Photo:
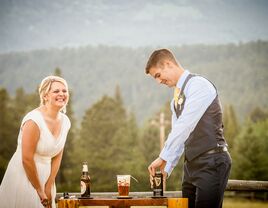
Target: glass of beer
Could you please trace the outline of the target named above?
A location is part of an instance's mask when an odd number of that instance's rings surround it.
[[[131,176],[129,175],[117,175],[117,179],[118,191],[119,197],[127,197],[129,196],[130,184],[130,180]]]

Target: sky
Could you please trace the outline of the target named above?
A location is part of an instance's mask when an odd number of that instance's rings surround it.
[[[12,51],[24,51],[36,49],[75,47],[90,45],[102,45],[125,46],[129,47],[158,46],[164,47],[169,46],[191,44],[216,44],[235,43],[253,41],[260,39],[264,40],[268,40],[268,0],[262,0],[152,0],[55,0],[0,0],[0,53],[4,53]]]

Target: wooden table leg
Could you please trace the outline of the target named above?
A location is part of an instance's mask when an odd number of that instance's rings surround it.
[[[188,208],[188,198],[168,198],[168,208]]]

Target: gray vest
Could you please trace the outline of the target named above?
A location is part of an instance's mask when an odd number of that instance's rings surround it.
[[[190,161],[202,154],[212,149],[217,147],[219,145],[227,145],[223,135],[222,111],[219,99],[217,95],[213,101],[209,106],[197,124],[195,128],[191,133],[185,142],[185,160]],[[188,81],[193,77],[199,75],[189,74],[186,79],[181,89],[181,93],[184,98],[181,108],[177,108],[176,113],[178,119],[180,115],[184,108],[184,104],[187,97],[185,97],[183,91]]]

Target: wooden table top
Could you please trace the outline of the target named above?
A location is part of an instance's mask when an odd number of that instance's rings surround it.
[[[58,200],[58,208],[76,208],[80,206],[108,206],[111,208],[127,208],[133,206],[163,206],[181,208],[187,208],[188,200],[184,198],[150,198],[152,197],[144,198],[130,198],[125,199],[109,198],[99,198],[95,197],[97,198],[87,199],[76,198],[70,199],[64,199],[62,198]]]

